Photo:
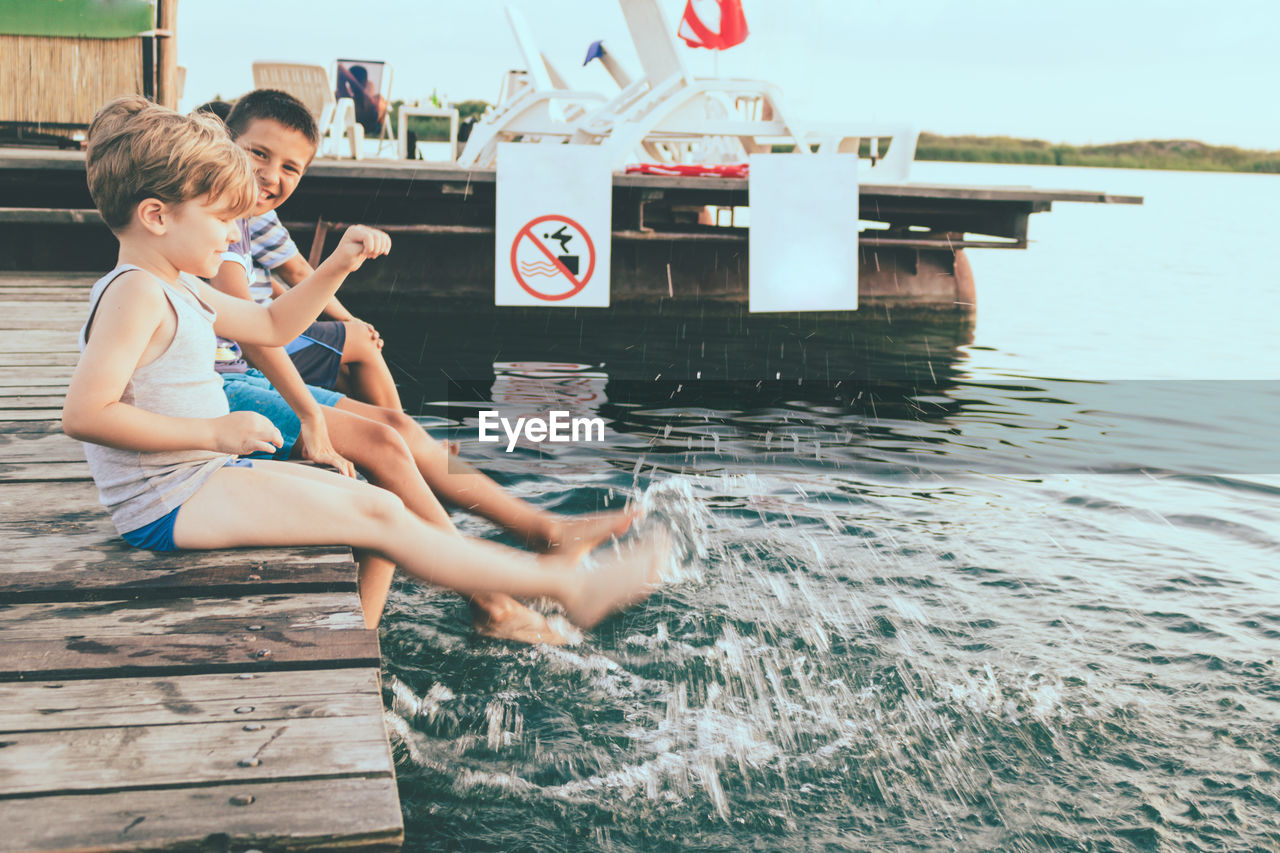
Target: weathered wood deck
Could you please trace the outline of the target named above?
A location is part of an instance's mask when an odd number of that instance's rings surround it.
[[[59,430],[61,401],[76,358],[76,333],[83,319],[92,276],[0,273],[0,549],[0,761],[0,850],[396,849],[403,833],[392,759],[383,726],[377,633],[363,628],[351,554],[347,549],[323,548],[156,554],[134,550],[120,541],[96,496],[80,446]]]

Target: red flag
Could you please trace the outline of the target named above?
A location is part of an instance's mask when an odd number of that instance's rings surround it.
[[[749,34],[740,0],[688,0],[677,34],[691,47],[718,50],[726,50],[744,41]]]

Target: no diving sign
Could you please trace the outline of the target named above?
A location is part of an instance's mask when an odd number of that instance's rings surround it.
[[[588,231],[570,217],[552,214],[537,217],[524,226],[517,234],[510,251],[511,270],[518,284],[529,294],[540,300],[556,302],[572,298],[581,292],[591,281],[596,266],[595,245]]]
[[[495,258],[495,305],[566,307],[607,307],[609,303],[609,276],[611,227],[612,170],[608,159],[600,149],[583,145],[548,145],[528,143],[505,143],[498,147]]]

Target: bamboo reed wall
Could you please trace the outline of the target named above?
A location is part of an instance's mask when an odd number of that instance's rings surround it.
[[[72,124],[87,126],[100,105],[117,95],[143,93],[143,50],[141,38],[107,39],[0,35],[0,122]]]

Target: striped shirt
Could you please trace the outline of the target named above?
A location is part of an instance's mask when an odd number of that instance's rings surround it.
[[[249,218],[250,248],[255,265],[269,271],[274,269],[298,254],[298,248],[292,240],[288,231],[281,223],[275,210]]]

